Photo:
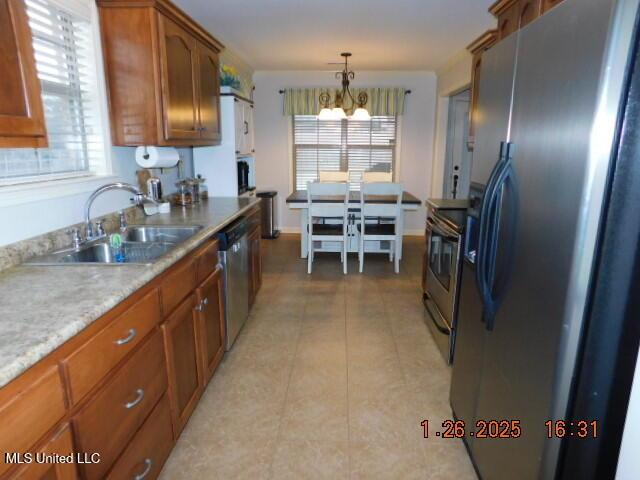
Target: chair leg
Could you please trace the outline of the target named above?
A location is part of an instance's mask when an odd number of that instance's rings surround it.
[[[308,260],[308,274],[312,274],[313,251],[313,241],[310,239],[308,239],[308,252],[307,256]]]
[[[342,257],[343,259],[343,274],[347,274],[348,253],[347,252],[347,242],[346,237],[343,241]]]
[[[394,241],[395,250],[394,261],[395,262],[394,266],[394,270],[396,274],[399,274],[399,267],[400,257],[401,245],[402,239]]]
[[[359,273],[363,273],[364,261],[364,239],[362,234],[361,233],[359,244],[358,254],[359,258]]]
[[[394,257],[394,254],[393,256],[395,242],[393,241],[388,241],[390,242],[389,251],[389,261],[392,262]]]

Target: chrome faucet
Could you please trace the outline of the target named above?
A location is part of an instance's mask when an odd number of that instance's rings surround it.
[[[119,182],[104,185],[95,190],[89,197],[85,203],[84,218],[86,230],[86,240],[90,240],[94,238],[93,226],[90,218],[90,213],[91,207],[96,198],[107,191],[116,190],[122,190],[130,192],[134,195],[132,202],[137,206],[142,206],[146,203],[151,203],[158,206],[158,202],[147,196],[137,187],[131,184]]]

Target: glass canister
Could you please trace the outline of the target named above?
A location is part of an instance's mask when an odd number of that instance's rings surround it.
[[[192,183],[188,179],[184,179],[179,181],[175,183],[177,190],[175,200],[176,205],[188,206],[193,205],[194,202],[193,197],[193,192]]]
[[[199,203],[200,201],[200,186],[202,182],[203,181],[198,178],[192,178],[194,179],[190,179],[190,183],[192,191],[193,204],[194,203]]]

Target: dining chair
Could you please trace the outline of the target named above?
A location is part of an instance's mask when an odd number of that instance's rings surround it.
[[[319,181],[323,183],[328,182],[348,182],[349,172],[337,171],[319,171]]]
[[[393,182],[393,176],[391,172],[369,171],[365,171],[367,172],[363,172],[362,180],[366,183],[381,182]]]
[[[309,182],[307,186],[308,242],[308,274],[312,274],[312,265],[314,258],[314,241],[324,241],[341,242],[341,260],[343,264],[343,273],[347,274],[347,245],[348,237],[347,233],[348,223],[347,219],[348,215],[349,186],[347,182]],[[339,223],[314,223],[314,220],[327,218],[338,219]],[[337,201],[327,201],[327,197],[337,197]]]
[[[360,221],[358,227],[360,233],[359,240],[359,272],[363,272],[364,265],[365,243],[369,241],[389,241],[389,259],[394,261],[394,272],[398,274],[401,254],[403,230],[403,214],[402,205],[403,187],[401,183],[383,182],[362,183],[360,193]],[[384,218],[392,223],[366,223],[367,219],[373,217]],[[380,196],[385,196],[385,203],[381,203]]]

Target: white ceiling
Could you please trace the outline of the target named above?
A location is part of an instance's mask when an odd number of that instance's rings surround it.
[[[318,70],[327,68],[327,62],[340,61],[339,52],[351,51],[354,70],[434,70],[444,65],[453,56],[459,53],[475,38],[497,23],[486,10],[494,0],[176,0],[177,4],[227,46],[257,70]]]

